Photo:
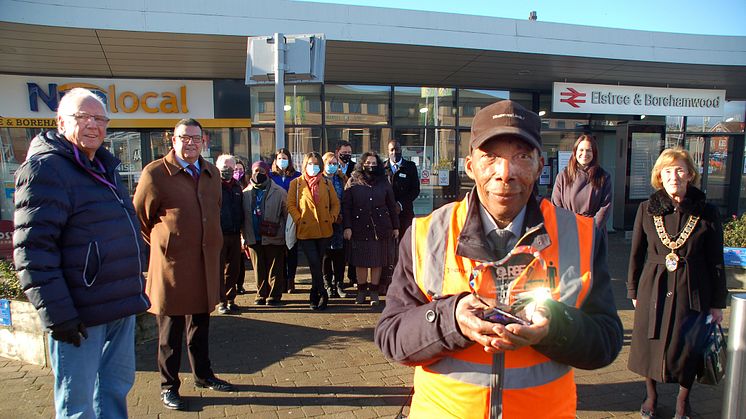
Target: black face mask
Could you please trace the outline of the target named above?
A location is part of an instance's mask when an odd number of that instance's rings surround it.
[[[400,152],[396,152],[398,153],[394,153],[394,162],[397,162],[401,160],[402,158],[402,153]]]
[[[267,179],[267,175],[265,174],[257,173],[252,176],[252,180],[254,184],[263,184]]]
[[[226,181],[231,179],[233,176],[234,171],[231,169],[223,169],[225,170],[221,170],[221,178]]]
[[[340,154],[339,157],[340,160],[346,164],[350,162],[351,160],[351,154]]]
[[[377,169],[377,166],[363,166],[363,170],[368,173],[375,173]]]

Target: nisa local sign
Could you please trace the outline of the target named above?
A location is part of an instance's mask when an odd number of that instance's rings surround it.
[[[684,89],[647,87],[555,82],[553,87],[552,112],[598,114],[654,115],[671,116],[724,116],[725,90]]]
[[[89,89],[103,100],[112,119],[133,118],[179,118],[188,116],[195,118],[214,118],[212,81],[164,80],[64,78],[9,76],[0,76],[0,88],[3,93],[3,98],[0,102],[0,115],[4,116],[37,118],[54,117],[60,100],[69,90],[78,87]]]

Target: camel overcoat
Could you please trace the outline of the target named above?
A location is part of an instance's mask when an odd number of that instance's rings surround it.
[[[727,293],[723,264],[723,236],[721,223],[717,208],[706,202],[704,193],[693,186],[689,186],[684,199],[677,208],[663,189],[658,191],[639,206],[633,232],[627,286],[629,299],[637,299],[628,365],[630,370],[659,382],[676,382],[687,385],[693,381],[702,355],[699,345],[703,338],[705,317],[709,314],[710,308],[725,308]],[[659,239],[653,220],[654,215],[662,215],[665,229],[670,236],[682,231],[690,215],[699,216],[699,220],[688,239],[676,252],[680,260],[678,268],[673,273],[666,270],[664,257],[671,251]]]
[[[220,252],[223,240],[220,222],[220,210],[222,198],[220,172],[214,165],[200,157],[200,177],[197,185],[187,170],[181,168],[173,150],[163,158],[153,161],[144,168],[134,196],[134,205],[139,219],[144,240],[150,245],[150,253],[146,292],[152,303],[149,312],[159,315],[185,315],[212,312],[219,301],[220,285]]]

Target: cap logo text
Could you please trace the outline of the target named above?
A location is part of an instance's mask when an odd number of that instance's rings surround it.
[[[493,114],[492,119],[505,118],[503,117],[516,118],[522,120],[526,119],[522,116],[517,114],[509,113],[502,113],[504,114],[500,114],[494,115]]]

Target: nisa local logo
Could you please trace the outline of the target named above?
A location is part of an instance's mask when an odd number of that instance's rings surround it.
[[[567,91],[560,92],[560,97],[561,95],[560,102],[566,103],[575,108],[580,108],[579,104],[585,103],[587,101],[584,99],[579,99],[586,96],[586,93],[582,93],[571,87],[566,88]]]
[[[134,113],[140,110],[147,113],[188,113],[187,98],[187,86],[181,86],[178,93],[170,92],[164,92],[158,93],[149,91],[139,95],[131,91],[118,92],[115,84],[110,84],[106,90],[96,85],[85,83],[68,83],[60,85],[49,82],[47,91],[36,83],[27,83],[30,109],[34,112],[39,112],[39,99],[51,110],[56,112],[60,99],[70,90],[77,87],[85,88],[90,90],[104,101],[110,113]]]

